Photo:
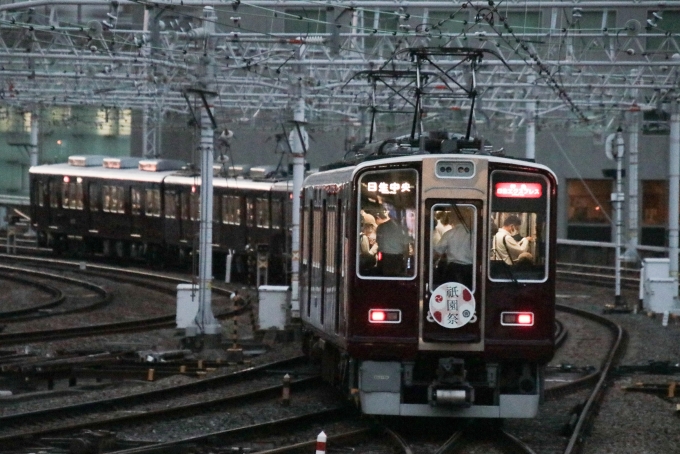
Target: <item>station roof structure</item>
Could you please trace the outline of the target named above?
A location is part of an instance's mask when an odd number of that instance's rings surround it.
[[[82,105],[189,114],[195,88],[205,89],[221,118],[246,119],[256,116],[276,119],[300,97],[304,97],[308,119],[320,123],[356,122],[363,111],[398,112],[411,110],[416,89],[424,93],[422,109],[430,119],[445,112],[468,112],[472,103],[467,93],[474,80],[475,116],[500,128],[519,128],[526,120],[528,102],[536,106],[535,114],[548,122],[581,124],[595,131],[610,129],[626,110],[656,110],[677,96],[679,63],[680,1],[528,1],[520,0],[490,1],[178,0],[59,0],[0,1],[0,104],[30,110],[41,107]],[[484,50],[483,54],[464,55],[450,50],[455,48]]]

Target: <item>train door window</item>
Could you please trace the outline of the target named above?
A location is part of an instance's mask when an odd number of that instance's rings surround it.
[[[43,184],[42,182],[36,182],[36,184],[34,187],[34,197],[38,206],[40,207],[44,207],[45,203],[45,193],[44,189]]]
[[[111,186],[107,185],[102,186],[103,200],[103,211],[106,212],[111,212]]]
[[[83,193],[83,186],[81,181],[77,181],[74,185],[75,194],[74,195],[75,204],[74,208],[79,210],[83,210],[84,206]]]
[[[161,207],[160,198],[160,189],[146,189],[145,194],[145,212],[147,216],[158,217],[160,216],[160,205]]]
[[[111,192],[112,200],[112,211],[119,213],[125,213],[125,191],[123,187],[119,186],[112,186],[112,194]]]
[[[69,183],[68,186],[68,208],[71,209],[77,209],[78,204],[77,193],[77,184],[75,183]]]
[[[265,228],[269,228],[269,201],[264,198],[256,198],[256,219],[257,227]]]
[[[246,199],[246,223],[248,227],[255,227],[255,221],[256,217],[255,210],[255,200],[250,197]]]
[[[549,186],[547,179],[539,175],[520,172],[502,171],[494,171],[491,176],[490,239],[490,268],[489,275],[491,280],[532,281],[544,281],[547,277],[548,255],[551,251],[547,251],[548,237],[549,207],[548,198],[552,190]]]
[[[48,184],[49,191],[48,191],[50,195],[50,207],[53,208],[59,208],[59,199],[57,193],[58,195],[58,182],[54,181],[50,181]]]
[[[192,192],[190,199],[190,212],[192,221],[198,221],[200,218],[200,195],[196,192]]]
[[[303,235],[302,240],[301,255],[301,259],[302,265],[308,265],[308,255],[310,250],[309,243],[310,235]],[[305,206],[302,215],[302,223],[304,227],[303,232],[308,232],[310,224],[310,210],[308,206]]]
[[[335,259],[334,264],[335,268],[334,273],[335,303],[335,308],[334,317],[335,323],[334,327],[336,333],[340,332],[341,320],[341,305],[342,285],[344,273],[343,264],[344,254],[342,253],[345,239],[345,226],[346,216],[343,216],[343,204],[342,200],[338,200],[336,210],[336,234],[333,238],[335,253]]]
[[[99,210],[99,186],[96,184],[91,182],[88,187],[89,195],[89,208],[91,212],[95,212]]]
[[[185,192],[181,193],[181,203],[180,207],[181,217],[182,220],[189,220],[189,208],[190,198],[189,193]]]
[[[215,198],[217,199],[213,199],[213,205],[212,222],[215,223],[219,223],[221,218],[220,215],[220,208],[219,198]]]
[[[142,211],[142,193],[141,189],[135,188],[131,188],[131,215],[140,215]]]
[[[417,238],[418,174],[415,169],[394,169],[385,171],[372,171],[364,173],[359,179],[358,222],[356,262],[359,276],[369,278],[410,279],[416,277],[417,249],[415,238]]]
[[[62,202],[62,208],[68,209],[69,207],[69,183],[67,182],[63,182],[62,185],[62,198],[61,196]]]
[[[271,202],[271,224],[273,229],[281,229],[283,226],[283,207],[280,199],[273,199]]]
[[[430,214],[430,253],[429,276],[430,288],[435,289],[443,283],[452,282],[462,283],[474,292],[474,285],[476,281],[474,274],[476,257],[477,233],[477,210],[474,205],[463,203],[440,203],[432,206]]]
[[[172,191],[167,191],[165,194],[165,218],[170,219],[176,219],[178,210],[177,209],[178,201],[177,194]]]

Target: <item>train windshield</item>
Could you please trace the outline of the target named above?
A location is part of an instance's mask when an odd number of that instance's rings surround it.
[[[548,241],[547,237],[549,213],[548,199],[550,191],[547,180],[540,175],[506,171],[494,171],[491,177],[491,193],[489,277],[493,280],[503,280],[544,281],[547,277],[547,247]]]
[[[386,171],[370,171],[363,174],[358,181],[360,187],[358,204],[359,210],[358,216],[357,267],[359,276],[368,278],[413,279],[416,274],[416,246],[415,242],[417,225],[418,173],[413,169],[395,169]]]

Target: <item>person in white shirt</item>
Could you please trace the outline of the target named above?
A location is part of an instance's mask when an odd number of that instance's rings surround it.
[[[513,265],[525,260],[531,260],[532,256],[528,251],[533,238],[529,236],[522,238],[518,241],[512,237],[518,234],[521,225],[521,221],[518,216],[512,215],[506,218],[502,226],[494,236],[492,248],[492,260],[499,260],[504,262],[509,265]]]
[[[450,224],[449,213],[445,211],[436,211],[435,214],[435,218],[437,222],[433,231],[432,236],[432,245],[435,246],[439,243],[443,234],[452,228]]]
[[[446,264],[445,281],[459,282],[472,289],[472,274],[473,254],[472,239],[470,230],[472,226],[464,224],[463,220],[459,219],[457,214],[451,214],[449,218],[451,222],[451,228],[444,232],[439,242],[434,247],[434,252],[438,254],[446,254]]]

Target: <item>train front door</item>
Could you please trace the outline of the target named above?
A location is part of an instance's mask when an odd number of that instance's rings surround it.
[[[481,309],[478,265],[480,261],[480,241],[482,234],[480,216],[482,203],[478,200],[426,199],[426,208],[424,240],[424,267],[425,291],[421,313],[422,327],[421,334],[423,342],[450,342],[473,343],[479,342],[481,338]]]

